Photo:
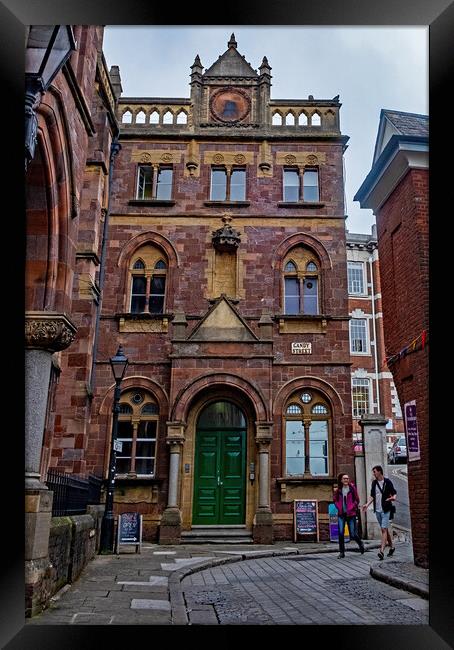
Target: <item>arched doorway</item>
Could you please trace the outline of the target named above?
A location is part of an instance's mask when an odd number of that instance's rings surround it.
[[[208,405],[202,410],[197,421],[194,466],[194,490],[192,524],[197,525],[235,525],[244,524],[245,520],[246,485],[247,423],[246,418],[242,410],[232,402],[225,400],[219,400]]]

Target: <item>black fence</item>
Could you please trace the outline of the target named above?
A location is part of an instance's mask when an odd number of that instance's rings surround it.
[[[101,493],[102,479],[98,477],[91,475],[84,477],[62,473],[54,469],[49,469],[47,474],[46,485],[53,493],[52,516],[68,516],[86,513],[87,505],[94,504],[100,504],[101,500]]]

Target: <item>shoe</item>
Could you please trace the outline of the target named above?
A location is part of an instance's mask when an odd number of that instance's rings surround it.
[[[379,551],[378,554],[378,556],[380,560],[384,560],[384,553],[381,551]]]
[[[389,551],[387,556],[390,557],[394,554],[395,550],[396,550],[395,547],[391,547]]]
[[[343,553],[339,553],[338,558],[339,559],[345,558],[345,554]]]
[[[365,548],[363,544],[361,544],[359,548],[361,554],[364,554],[365,550]]]

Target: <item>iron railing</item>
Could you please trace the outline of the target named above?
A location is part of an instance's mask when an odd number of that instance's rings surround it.
[[[53,492],[52,516],[69,516],[79,514],[85,514],[87,505],[94,504],[100,504],[101,500],[101,493],[102,479],[96,476],[90,475],[87,477],[82,477],[63,473],[54,469],[49,469],[47,473],[46,484],[49,489]]]

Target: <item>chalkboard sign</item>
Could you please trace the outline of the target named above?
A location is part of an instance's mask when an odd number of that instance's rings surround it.
[[[317,541],[319,541],[318,514],[318,500],[294,500],[294,541],[297,541],[298,536],[316,536]]]
[[[136,512],[131,512],[129,513],[122,513],[118,518],[117,543],[117,553],[118,555],[120,545],[136,545],[136,552],[141,550],[142,536],[142,515]]]

